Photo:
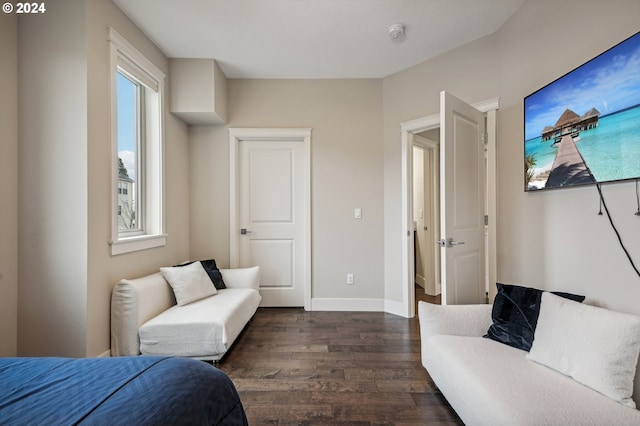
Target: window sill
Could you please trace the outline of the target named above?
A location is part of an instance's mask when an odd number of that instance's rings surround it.
[[[112,256],[159,247],[166,245],[167,234],[158,234],[156,235],[143,235],[132,237],[123,238],[116,241],[110,241],[111,249],[111,254]]]

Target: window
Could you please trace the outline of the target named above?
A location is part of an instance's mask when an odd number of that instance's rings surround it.
[[[117,140],[118,146],[117,150],[118,156],[118,210],[125,213],[120,215],[118,222],[118,233],[123,234],[141,233],[143,229],[141,202],[136,202],[141,199],[141,189],[145,187],[140,171],[142,162],[140,158],[141,143],[144,138],[143,129],[141,125],[144,114],[142,98],[146,89],[133,77],[128,75],[125,70],[118,67],[116,76],[117,86]],[[130,184],[132,188],[132,192],[127,191]]]
[[[111,93],[112,187],[112,237],[110,242],[112,255],[120,254],[164,245],[166,241],[163,220],[163,135],[162,118],[163,110],[164,74],[116,32],[110,28],[109,36],[111,55]]]

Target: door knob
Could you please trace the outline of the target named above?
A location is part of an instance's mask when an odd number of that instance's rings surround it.
[[[240,233],[242,235],[247,235],[252,233],[252,231],[248,230],[245,228],[241,228]]]
[[[436,243],[437,244],[444,248],[450,248],[456,245],[464,245],[465,243],[466,242],[462,242],[454,241],[453,238],[447,238],[446,240],[444,239],[437,240]]]

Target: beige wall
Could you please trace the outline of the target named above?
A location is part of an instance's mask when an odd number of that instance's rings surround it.
[[[87,146],[86,103],[87,81],[86,72],[84,3],[80,1],[62,1],[47,9],[46,15],[24,15],[19,18],[19,201],[19,246],[18,355],[40,355],[81,356],[85,354],[86,337],[87,251]]]
[[[229,246],[229,154],[228,141],[229,135],[227,126],[190,126],[189,131],[190,158],[189,185],[191,194],[190,203],[190,252],[193,259],[214,258],[219,267],[228,267],[230,259]]]
[[[354,299],[382,299],[383,222],[382,137],[382,99],[381,80],[228,80],[228,103],[229,127],[312,127],[311,158],[312,213],[312,298]],[[192,212],[191,245],[193,257],[213,256],[228,265],[229,190],[228,133],[225,126],[195,128],[191,129],[191,162]],[[354,273],[356,285],[346,286],[346,273]],[[362,208],[363,218],[356,221],[353,217],[355,207]]]
[[[17,110],[18,106],[17,69],[17,15],[0,14],[0,21],[0,95],[0,130],[2,134],[0,141],[0,198],[2,202],[2,210],[0,214],[0,295],[0,356],[15,356],[17,352],[17,303],[18,281],[18,121]]]
[[[523,133],[523,98],[527,95],[638,31],[637,18],[640,14],[640,2],[629,0],[607,2],[574,0],[569,1],[529,0],[497,33],[384,79],[385,213],[385,293],[390,300],[401,301],[400,222],[400,144],[398,126],[400,122],[438,112],[438,92],[444,89],[469,102],[501,96],[501,109],[498,115],[498,279],[504,282],[579,292],[595,303],[628,312],[639,313],[640,281],[629,265],[605,217],[597,215],[598,199],[595,187],[576,188],[536,193],[524,193],[522,189]],[[640,222],[635,215],[634,183],[619,183],[604,186],[605,196],[630,253],[640,264]]]
[[[187,128],[168,113],[165,114],[165,219],[168,241],[165,247],[111,257],[109,248],[110,230],[110,201],[109,76],[108,71],[109,49],[107,38],[108,27],[112,27],[166,73],[168,68],[166,56],[109,0],[63,0],[49,5],[39,21],[25,18],[19,21],[20,83],[20,250],[18,350],[21,355],[98,356],[108,351],[110,346],[110,290],[122,277],[136,277],[157,271],[158,267],[189,258],[188,135]]]

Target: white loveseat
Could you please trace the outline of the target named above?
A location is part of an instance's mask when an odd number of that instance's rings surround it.
[[[220,270],[226,288],[218,290],[214,295],[180,306],[176,302],[174,291],[161,272],[131,280],[123,279],[113,289],[111,307],[111,356],[153,355],[166,356],[182,356],[214,361],[221,359],[256,312],[261,300],[259,292],[259,267]]]
[[[492,305],[465,305],[443,306],[420,302],[418,310],[420,322],[422,362],[436,385],[466,425],[564,425],[640,425],[640,411],[615,401],[568,376],[528,358],[527,352],[483,337],[492,323]]]

